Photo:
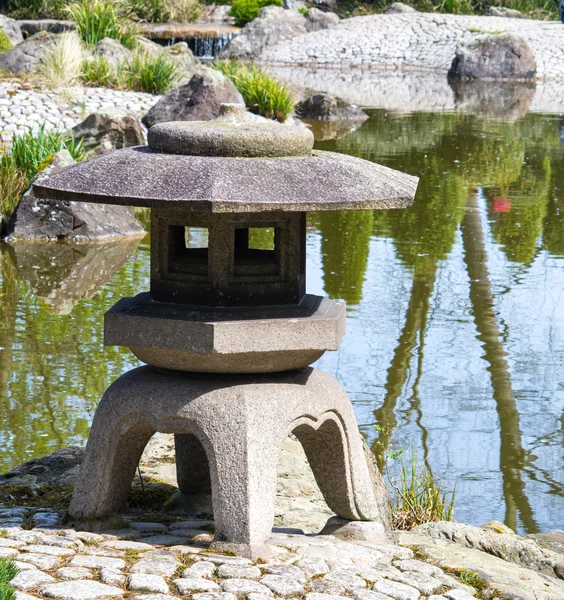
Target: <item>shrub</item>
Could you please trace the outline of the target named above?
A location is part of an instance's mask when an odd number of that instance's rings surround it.
[[[129,12],[133,18],[151,22],[174,22],[189,23],[198,21],[203,15],[204,11],[201,3],[197,0],[127,0],[127,7]]]
[[[82,0],[69,6],[68,11],[77,24],[77,31],[84,42],[89,46],[94,46],[107,37],[117,40],[125,46],[131,49],[136,45],[137,34],[132,24],[125,16],[125,10],[120,3],[109,0]]]
[[[267,70],[262,69],[235,61],[228,61],[224,62],[215,62],[214,67],[232,80],[242,96],[249,111],[267,118],[276,120],[284,122],[295,106],[295,101],[292,93],[280,82],[271,76]]]
[[[402,461],[399,471],[399,478],[396,480],[390,476],[389,465],[385,465],[394,498],[394,503],[392,511],[394,529],[409,530],[423,523],[441,521],[451,521],[454,517],[455,489],[449,497],[442,489],[440,483],[436,482],[432,472],[424,460],[421,466],[418,460],[417,452],[412,447],[410,462]],[[402,452],[396,453],[395,457],[399,456]]]
[[[47,86],[55,88],[74,85],[81,76],[82,62],[82,45],[79,36],[74,32],[67,32],[57,37],[44,57],[38,67],[37,74],[42,82]]]
[[[233,0],[228,14],[234,18],[235,23],[238,27],[242,27],[259,15],[260,11],[263,7],[271,5],[280,6],[282,5],[282,0]]]
[[[12,48],[12,44],[6,33],[1,29],[0,30],[0,54],[4,53]]]
[[[24,19],[55,18],[64,19],[66,16],[66,10],[70,0],[12,0],[9,4],[9,15],[15,18]]]
[[[35,175],[43,169],[48,163],[53,154],[66,148],[76,161],[86,158],[81,143],[77,143],[71,138],[61,133],[52,131],[46,132],[43,124],[36,133],[30,132],[14,136],[10,151],[0,155],[0,212],[7,216],[12,212],[15,206]]]
[[[130,59],[123,64],[126,88],[137,91],[155,94],[162,94],[171,90],[178,77],[179,71],[179,65],[164,54],[160,54],[156,56],[142,52],[138,52]]]

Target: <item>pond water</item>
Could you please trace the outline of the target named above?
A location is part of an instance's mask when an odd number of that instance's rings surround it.
[[[413,447],[450,490],[456,484],[456,519],[478,525],[495,518],[524,533],[563,527],[564,518],[564,157],[564,121],[556,117],[530,114],[512,123],[467,115],[422,113],[397,117],[380,110],[355,131],[335,140],[317,141],[317,147],[356,155],[420,176],[421,181],[414,206],[405,211],[345,212],[308,215],[308,290],[348,302],[348,331],[338,352],[325,354],[318,364],[341,380],[354,403],[358,423],[376,453]],[[114,378],[139,363],[128,351],[103,347],[103,313],[119,299],[149,288],[149,237],[140,244],[115,244],[93,247],[25,244],[1,247],[0,362],[0,471],[73,443],[84,443],[99,396]],[[332,137],[326,130],[318,137]]]

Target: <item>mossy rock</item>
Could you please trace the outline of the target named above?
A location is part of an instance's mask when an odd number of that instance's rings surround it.
[[[5,32],[1,29],[0,30],[0,54],[12,49],[13,46],[9,38]]]

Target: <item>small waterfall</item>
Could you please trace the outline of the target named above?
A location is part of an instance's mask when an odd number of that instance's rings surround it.
[[[219,54],[235,36],[237,34],[232,31],[210,31],[208,35],[204,33],[184,40],[188,45],[195,56],[204,59],[212,59],[219,55]]]

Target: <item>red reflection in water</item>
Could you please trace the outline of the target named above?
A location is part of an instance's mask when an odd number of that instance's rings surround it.
[[[510,212],[511,206],[511,198],[495,197],[492,200],[493,213],[505,213]]]

